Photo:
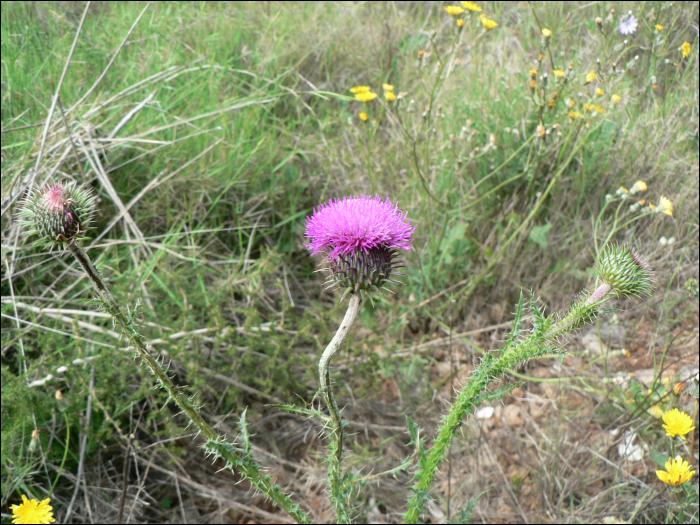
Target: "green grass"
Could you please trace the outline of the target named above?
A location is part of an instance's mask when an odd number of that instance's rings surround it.
[[[107,137],[127,113],[153,93],[153,98],[129,122],[99,157],[114,189],[112,196],[90,164],[52,147],[68,135],[59,120],[44,149],[40,180],[58,166],[55,177],[71,177],[92,186],[101,199],[96,226],[85,245],[102,235],[89,254],[97,260],[121,305],[144,301],[142,333],[171,365],[175,378],[202,402],[209,422],[225,424],[248,405],[255,445],[282,459],[317,466],[323,449],[315,426],[264,404],[310,402],[317,388],[316,362],[344,311],[334,294],[321,292],[321,278],[303,245],[304,218],[319,204],[334,196],[377,192],[399,202],[417,224],[415,247],[407,256],[406,286],[376,300],[376,310],[364,309],[347,348],[336,357],[338,398],[357,419],[391,427],[405,426],[404,412],[421,421],[430,438],[442,406],[431,405],[444,378],[435,372],[447,358],[437,351],[396,361],[390,354],[427,341],[453,324],[457,333],[509,320],[521,288],[533,289],[552,310],[566,306],[578,291],[592,284],[593,224],[608,194],[641,178],[650,186],[644,197],[655,204],[663,194],[675,204],[674,217],[647,216],[614,236],[614,241],[633,243],[658,272],[660,286],[650,303],[619,305],[632,318],[648,318],[655,336],[649,348],[662,350],[668,335],[698,309],[683,300],[682,284],[698,272],[697,6],[692,3],[614,5],[619,13],[634,8],[641,27],[623,50],[614,24],[606,22],[604,37],[593,19],[608,16],[601,3],[488,3],[483,8],[500,26],[484,34],[475,16],[466,24],[451,73],[436,83],[437,72],[459,35],[441,3],[274,4],[152,3],[94,93],[71,111],[107,66],[145,4],[103,3],[91,5],[59,96],[74,134],[86,140]],[[2,260],[2,421],[2,512],[24,492],[42,500],[60,475],[52,499],[60,517],[72,497],[82,431],[88,435],[85,468],[90,481],[121,494],[124,437],[133,432],[141,447],[189,433],[160,393],[115,336],[108,318],[89,317],[91,288],[68,257],[48,257],[19,237],[13,220],[18,188],[36,162],[45,121],[85,7],[81,2],[2,3]],[[542,40],[537,20],[554,31],[550,49],[557,69],[575,68],[555,107],[538,110],[531,98],[529,69],[536,67]],[[201,483],[213,486],[233,479],[214,476],[191,441],[183,438],[150,448],[160,466],[196,471]],[[386,442],[359,430],[349,443],[357,457],[348,459],[358,470],[386,458],[388,469],[410,454],[405,433]],[[368,488],[359,498],[381,500],[395,520],[404,509],[409,475]],[[385,111],[377,100],[366,105],[351,99],[349,88],[366,83],[380,94],[383,81],[407,95]],[[170,509],[139,508],[144,520],[176,519],[182,502],[170,478],[168,490],[153,496],[179,502]],[[327,496],[303,486],[280,463],[259,454],[301,499]],[[568,118],[567,100],[603,104],[605,112],[584,122]],[[601,59],[606,95],[597,98],[582,79]],[[583,489],[554,518],[589,516]],[[477,354],[499,345],[468,335],[457,342]],[[96,399],[89,429],[84,422],[92,365]],[[652,9],[665,28],[652,50],[653,24],[644,16]],[[612,61],[621,69],[637,55],[635,66],[623,75],[607,74]],[[33,428],[42,428],[39,449],[28,452]],[[133,222],[111,220],[135,198],[129,212]],[[532,137],[541,121],[551,132],[545,141]],[[103,519],[115,520],[115,509],[100,502]],[[555,87],[548,51],[541,67]],[[686,60],[677,48],[687,39],[694,47]],[[56,377],[39,388],[26,385],[49,374]],[[67,409],[54,400],[57,388],[70,400]],[[660,236],[676,238],[672,249],[657,244]],[[312,516],[328,519],[325,499]],[[213,511],[212,499],[196,504],[202,513]],[[171,68],[137,90],[129,87]],[[614,92],[624,100],[613,108],[607,101]],[[90,519],[82,503],[73,518]],[[99,356],[85,365],[69,365],[86,356]],[[265,508],[259,500],[242,496],[238,500]],[[368,124],[357,118],[362,109],[371,115]]]

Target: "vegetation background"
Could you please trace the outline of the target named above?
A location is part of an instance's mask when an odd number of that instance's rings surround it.
[[[479,4],[500,26],[487,33],[474,15],[460,32],[441,2],[274,3],[102,2],[90,5],[64,80],[62,75],[85,9],[84,2],[2,2],[2,517],[23,494],[51,499],[58,521],[113,523],[120,511],[128,522],[275,522],[289,519],[201,453],[196,438],[133,359],[106,316],[90,306],[91,288],[70,258],[34,249],[19,233],[12,214],[28,180],[70,178],[91,185],[100,198],[98,222],[86,243],[122,305],[142,300],[143,336],[202,405],[205,418],[233,438],[237,418],[247,406],[256,457],[319,523],[329,518],[323,438],[318,422],[280,411],[275,403],[310,403],[317,388],[317,360],[345,312],[337,293],[323,291],[315,261],[304,247],[304,218],[328,198],[376,192],[399,202],[417,225],[415,249],[407,254],[406,285],[365,305],[345,351],[334,359],[336,395],[350,424],[346,468],[377,474],[411,456],[405,415],[420,423],[428,437],[483,353],[500,348],[521,289],[532,290],[549,312],[566,307],[581,289],[593,285],[593,226],[610,194],[641,179],[647,182],[649,203],[664,195],[674,203],[674,217],[648,215],[615,233],[612,239],[634,245],[656,271],[658,288],[647,302],[615,301],[618,313],[566,344],[568,357],[540,359],[513,371],[511,381],[523,383],[494,407],[493,416],[466,421],[435,487],[427,522],[443,522],[482,492],[473,519],[488,521],[591,522],[609,518],[663,522],[673,500],[653,473],[669,458],[662,429],[648,409],[664,401],[669,385],[698,371],[698,303],[683,288],[698,272],[698,5],[693,2],[489,2]],[[373,479],[358,496],[362,519],[381,524],[400,521],[411,480],[411,471]],[[550,60],[573,73],[567,93],[552,107],[537,107],[530,85],[530,68],[552,75]],[[351,86],[370,85],[378,92],[385,81],[394,85],[399,101],[361,103],[352,99]],[[579,109],[597,85],[605,112],[578,121],[569,117],[569,101]],[[641,27],[625,44],[611,11],[636,13]],[[618,447],[633,429],[644,458],[634,462]],[[58,88],[61,98],[46,136],[44,126]],[[592,86],[582,80],[591,69],[606,73]],[[554,31],[549,49],[543,48],[542,26]],[[697,469],[697,433],[688,446]],[[601,229],[606,235],[614,218],[605,211]],[[625,75],[607,75],[616,59]],[[687,59],[679,49],[685,40],[693,46]],[[612,90],[623,98],[618,106],[608,103]],[[692,397],[680,402],[692,414]]]

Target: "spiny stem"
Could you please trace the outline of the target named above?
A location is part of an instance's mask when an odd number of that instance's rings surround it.
[[[260,490],[280,507],[286,511],[299,523],[309,523],[308,516],[267,476],[262,474],[251,455],[238,455],[231,445],[222,442],[221,438],[202,417],[194,404],[181,394],[170,378],[148,351],[143,338],[137,331],[133,320],[124,313],[108,289],[100,274],[78,242],[74,242],[67,247],[90,279],[98,295],[107,309],[135,349],[137,353],[146,364],[170,397],[197,427],[202,434],[209,440],[207,446],[226,461],[231,468],[235,467]]]
[[[332,501],[336,509],[339,523],[345,523],[349,521],[345,504],[341,497],[341,477],[342,467],[343,433],[342,419],[332,391],[330,368],[330,360],[344,342],[359,312],[362,301],[361,293],[353,293],[350,299],[349,305],[343,320],[335,335],[324,351],[319,362],[319,373],[322,396],[327,406],[331,416],[333,427],[330,432],[333,447],[333,454],[330,461],[329,472],[329,484]]]

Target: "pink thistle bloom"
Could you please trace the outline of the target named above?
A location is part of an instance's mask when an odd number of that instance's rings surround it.
[[[306,237],[312,239],[306,246],[314,255],[326,251],[330,259],[336,259],[340,254],[347,255],[359,250],[367,253],[374,248],[411,250],[415,226],[411,226],[411,218],[406,223],[407,213],[402,211],[387,198],[383,203],[378,195],[373,198],[365,195],[358,197],[348,197],[333,200],[316,208],[313,215],[306,220]]]
[[[388,281],[394,282],[389,277],[400,267],[395,260],[397,250],[411,250],[415,228],[411,223],[411,219],[387,198],[383,203],[380,196],[372,197],[363,195],[358,197],[347,197],[336,199],[318,207],[306,221],[306,237],[311,240],[305,246],[315,255],[321,252],[327,253],[330,276],[329,281],[346,289],[345,293],[361,291],[371,292],[375,291]]]

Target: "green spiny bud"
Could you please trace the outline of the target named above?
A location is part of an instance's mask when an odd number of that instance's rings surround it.
[[[598,260],[596,266],[599,284],[607,285],[619,296],[627,298],[633,297],[642,298],[650,295],[653,288],[653,273],[649,265],[642,260],[633,248],[611,245],[603,251]]]
[[[37,243],[47,246],[51,249],[55,247],[61,249],[66,247],[78,239],[78,236],[88,230],[95,213],[95,198],[91,190],[82,187],[72,182],[46,183],[28,193],[22,202],[18,214],[18,218],[22,226],[27,229],[26,235],[39,234]]]

